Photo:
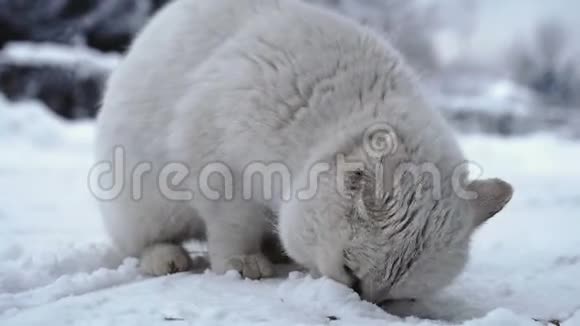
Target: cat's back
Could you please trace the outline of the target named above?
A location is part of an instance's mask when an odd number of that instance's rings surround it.
[[[260,11],[266,11],[276,6],[277,0],[177,0],[170,3],[153,17],[135,39],[120,64],[111,75],[106,86],[103,102],[98,121],[99,139],[99,152],[110,152],[111,144],[120,145],[149,144],[144,150],[153,149],[162,147],[163,135],[173,116],[172,112],[179,101],[191,88],[190,77],[198,67],[211,57],[214,51],[234,37],[236,33]]]

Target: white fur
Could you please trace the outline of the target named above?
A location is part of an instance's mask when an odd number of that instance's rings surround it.
[[[207,237],[211,266],[217,272],[235,269],[252,278],[272,276],[272,267],[261,251],[262,239],[277,230],[287,255],[311,270],[351,286],[359,278],[362,297],[374,301],[423,297],[446,285],[461,271],[467,257],[468,239],[475,227],[503,207],[512,190],[506,185],[504,196],[485,196],[484,208],[460,199],[452,192],[449,180],[453,169],[465,160],[443,119],[426,104],[418,90],[412,73],[398,53],[382,38],[348,20],[294,0],[177,0],[158,14],[135,41],[123,63],[110,79],[99,120],[98,155],[99,160],[110,160],[115,146],[122,146],[126,152],[126,166],[130,168],[139,162],[151,162],[155,169],[143,177],[145,193],[140,201],[131,200],[129,186],[115,200],[102,202],[101,207],[109,233],[118,247],[128,255],[143,255],[144,270],[154,275],[186,270],[190,264],[175,247],[187,239]],[[364,133],[378,122],[390,124],[396,131],[400,145],[394,153],[380,161],[385,167],[385,178],[391,180],[396,166],[405,162],[432,162],[442,172],[444,198],[417,197],[415,183],[406,181],[393,190],[399,197],[386,198],[378,207],[370,208],[367,181],[376,179],[374,168],[378,161],[363,151]],[[321,177],[318,192],[312,200],[273,200],[257,197],[248,201],[241,198],[242,170],[252,162],[281,162],[291,170],[294,184],[305,185],[311,165],[323,161],[331,163],[331,173]],[[197,193],[191,202],[170,201],[161,195],[156,184],[158,170],[169,162],[184,162],[192,172],[180,189],[196,188],[198,174],[207,163],[222,162],[234,171],[234,200],[211,201]],[[362,175],[347,176],[352,188],[347,196],[339,195],[333,173],[338,171],[334,159],[338,153],[363,163]],[[211,180],[214,190],[224,186],[219,180]],[[505,185],[498,181],[487,181],[482,184]],[[274,197],[279,198],[283,189],[277,189]],[[474,190],[498,188],[481,186]]]

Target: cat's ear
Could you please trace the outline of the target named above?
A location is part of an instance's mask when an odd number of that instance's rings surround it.
[[[499,179],[491,179],[487,180],[478,180],[474,181],[468,186],[468,190],[476,193],[476,198],[470,201],[475,213],[475,225],[479,226],[495,215],[500,212],[511,199],[513,195],[513,187],[508,183]]]

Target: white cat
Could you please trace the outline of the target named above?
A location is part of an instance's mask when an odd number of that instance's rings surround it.
[[[141,257],[141,266],[146,273],[158,275],[189,270],[193,262],[180,244],[189,239],[207,239],[212,270],[219,273],[233,269],[252,279],[273,276],[272,264],[262,250],[265,240],[278,236],[287,255],[312,271],[358,289],[363,298],[376,302],[424,297],[449,284],[461,271],[467,259],[469,238],[476,228],[504,207],[513,193],[510,185],[500,180],[467,182],[463,156],[446,123],[423,99],[413,75],[400,55],[383,38],[347,19],[295,0],[176,0],[160,12],[136,39],[123,62],[110,78],[99,119],[98,160],[123,168],[123,175],[100,175],[116,193],[101,200],[102,213],[111,237],[122,253]],[[271,180],[271,184],[250,177],[255,173]]]

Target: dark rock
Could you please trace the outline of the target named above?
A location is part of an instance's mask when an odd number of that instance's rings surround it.
[[[103,85],[107,75],[107,71],[92,70],[89,74],[85,69],[81,72],[73,67],[49,65],[26,65],[15,63],[0,63],[0,87],[7,98],[14,101],[28,99],[38,99],[53,111],[64,118],[73,119],[95,117],[98,110]]]
[[[52,42],[72,45],[77,44],[85,44],[103,51],[124,51],[135,34],[155,11],[169,1],[165,0],[25,0],[0,0],[0,47],[11,41],[23,41]]]
[[[9,43],[16,41],[51,43],[75,46],[88,46],[103,52],[120,52],[125,51],[134,35],[146,22],[151,15],[168,1],[162,0],[0,0],[0,90],[10,100],[36,99],[41,101],[60,116],[71,119],[96,116],[104,82],[109,70],[83,63],[69,64],[8,59],[4,54]]]
[[[146,22],[153,11],[152,5],[149,1],[137,0],[93,0],[98,3],[88,17],[90,21],[86,25],[84,36],[87,44],[91,47],[99,49],[103,51],[114,51],[121,52],[125,51],[134,35],[139,31]]]

